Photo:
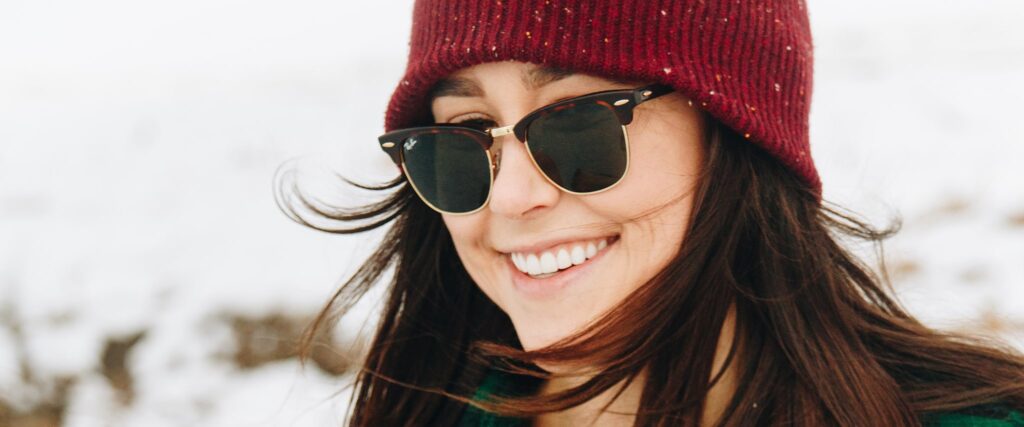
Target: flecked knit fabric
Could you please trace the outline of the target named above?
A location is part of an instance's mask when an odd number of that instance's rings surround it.
[[[805,182],[820,198],[821,183],[811,157],[808,132],[808,118],[812,91],[813,51],[806,5],[803,0],[419,0],[415,3],[407,68],[390,101],[385,118],[386,131],[430,123],[430,109],[426,102],[429,89],[440,79],[461,68],[485,62],[515,60],[621,79],[659,82],[673,86],[719,120],[774,156]]]

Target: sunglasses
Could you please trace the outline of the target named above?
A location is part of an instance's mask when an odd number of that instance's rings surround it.
[[[380,146],[401,169],[417,194],[429,207],[441,213],[460,215],[475,213],[484,207],[489,200],[498,164],[490,151],[495,138],[511,134],[524,143],[531,160],[549,182],[563,191],[573,194],[592,194],[608,190],[622,180],[629,167],[629,151],[626,127],[633,120],[633,109],[638,105],[673,91],[670,86],[655,84],[635,89],[602,91],[560,101],[534,110],[513,125],[481,129],[459,124],[443,124],[394,130],[379,137]]]

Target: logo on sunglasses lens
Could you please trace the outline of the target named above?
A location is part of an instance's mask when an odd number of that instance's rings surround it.
[[[418,140],[414,137],[407,139],[404,144],[404,148],[406,151],[410,151],[417,144]]]

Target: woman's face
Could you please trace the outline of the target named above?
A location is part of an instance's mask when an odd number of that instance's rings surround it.
[[[682,94],[674,92],[636,107],[633,122],[627,126],[631,163],[624,179],[609,191],[588,195],[567,194],[548,182],[531,161],[524,145],[511,135],[496,138],[492,153],[501,159],[488,206],[473,214],[460,216],[442,215],[461,260],[477,286],[509,316],[526,351],[546,346],[584,328],[664,268],[680,247],[693,203],[693,192],[704,153],[701,116]],[[645,82],[617,82],[583,74],[571,74],[520,62],[495,62],[468,67],[449,76],[451,90],[441,91],[431,104],[434,117],[438,123],[484,120],[487,127],[513,124],[533,109],[567,98],[609,89],[634,89]],[[531,275],[516,266],[513,256],[524,262],[535,256],[538,263],[572,265],[553,273]]]

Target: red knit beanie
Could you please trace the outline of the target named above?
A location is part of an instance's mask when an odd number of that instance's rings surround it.
[[[811,158],[808,134],[808,118],[812,89],[812,42],[805,1],[799,0],[417,0],[414,9],[409,58],[405,74],[390,100],[385,121],[386,131],[429,123],[432,115],[426,98],[433,83],[455,71],[479,63],[510,60],[540,64],[611,78],[659,82],[673,86],[710,114],[768,152],[801,178],[821,198],[821,183]]]

